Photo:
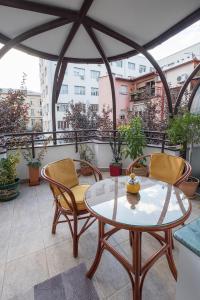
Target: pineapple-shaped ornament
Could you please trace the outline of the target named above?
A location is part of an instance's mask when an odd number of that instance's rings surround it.
[[[133,173],[132,172],[129,176],[129,178],[128,182],[126,186],[127,192],[134,194],[137,194],[139,192],[140,188],[140,184],[135,174]]]

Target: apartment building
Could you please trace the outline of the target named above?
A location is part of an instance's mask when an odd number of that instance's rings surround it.
[[[27,103],[29,107],[28,110],[29,122],[28,120],[27,126],[27,130],[31,130],[30,131],[37,127],[43,129],[43,124],[42,117],[43,119],[42,108],[42,103],[41,94],[37,92],[31,91],[28,90],[27,92],[26,89],[24,93],[25,95],[25,103]],[[1,88],[1,96],[4,97],[5,97],[10,89],[5,88]]]
[[[144,109],[145,105],[145,101],[152,100],[160,106],[160,114],[159,118],[162,119],[165,110],[167,105],[166,99],[164,95],[164,89],[161,81],[159,76],[158,76],[157,72],[153,71],[133,79],[122,78],[115,76],[114,81],[116,97],[116,110],[117,120],[123,119],[126,115],[127,109],[133,110],[140,115]],[[180,64],[174,65],[165,69],[164,71],[170,90],[172,98],[172,105],[174,106],[179,92],[185,81],[200,61],[195,58],[189,58]],[[112,98],[108,75],[100,78],[99,87],[99,105],[100,109],[106,104],[112,105]],[[183,96],[183,101],[188,101],[190,95],[193,88],[196,83],[196,80],[193,80],[188,86],[186,92]],[[192,111],[200,111],[200,88],[197,93],[192,107]]]
[[[70,102],[75,102],[73,103],[81,102],[87,105],[94,105],[94,109],[99,110],[99,78],[107,74],[105,66],[102,64],[68,64],[61,89],[60,94],[56,108],[56,118],[57,130],[65,129],[66,124],[63,120],[67,108]],[[44,131],[52,131],[52,94],[54,75],[56,66],[56,62],[40,59],[40,70],[41,92],[43,107],[43,127]],[[114,75],[123,78],[130,79],[149,72],[152,70],[152,65],[148,62],[146,58],[140,55],[138,55],[131,58],[119,61],[111,62],[111,68]]]

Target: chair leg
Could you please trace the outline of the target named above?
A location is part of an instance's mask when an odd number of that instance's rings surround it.
[[[78,255],[78,239],[77,230],[78,229],[77,226],[78,219],[77,221],[77,216],[74,216],[74,223],[73,238],[73,255],[75,259]]]
[[[60,216],[60,212],[56,204],[55,210],[53,222],[52,227],[52,234],[55,234],[56,232],[56,228],[58,221],[58,220]]]

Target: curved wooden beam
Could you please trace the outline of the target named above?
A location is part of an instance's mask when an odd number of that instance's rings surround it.
[[[36,27],[34,27],[27,31],[21,34],[7,42],[0,50],[0,59],[12,48],[13,48],[18,44],[28,39],[37,35],[45,32],[58,27],[65,25],[74,21],[74,17],[72,17],[69,19],[61,18],[42,24]]]
[[[200,63],[199,63],[187,79],[181,89],[178,95],[175,105],[174,110],[174,114],[177,114],[178,112],[178,108],[180,104],[185,91],[188,86],[190,82],[200,69]]]
[[[84,1],[79,12],[77,21],[73,24],[71,29],[63,46],[60,53],[56,67],[55,71],[53,84],[52,99],[52,127],[53,131],[56,131],[56,122],[55,109],[55,105],[59,95],[57,95],[57,91],[58,89],[57,85],[58,83],[57,79],[61,70],[61,67],[64,56],[72,41],[80,26],[82,22],[82,21],[86,15],[94,0],[84,0]]]
[[[77,18],[78,14],[76,11],[51,5],[43,4],[37,2],[20,0],[0,0],[0,5],[28,11],[30,11],[38,13],[60,17],[68,18],[73,16]]]
[[[173,110],[171,96],[168,84],[164,74],[162,70],[151,54],[147,52],[145,48],[132,40],[131,40],[123,35],[92,19],[88,17],[84,19],[86,24],[87,25],[111,37],[135,49],[138,53],[142,53],[151,63],[154,67],[158,73],[160,77],[166,94],[168,105],[169,112],[170,116],[173,116]]]
[[[200,79],[199,79],[194,87],[189,99],[188,106],[188,110],[190,111],[194,98],[200,86]]]
[[[36,3],[32,1],[16,0],[0,0],[0,5],[5,6],[32,11],[37,13],[41,13],[54,16],[65,17],[69,17],[73,15],[78,18],[78,12],[73,10],[68,9],[50,5]],[[147,50],[154,47],[158,45],[175,34],[184,29],[195,22],[199,20],[200,16],[200,8],[190,14],[163,33],[159,36],[142,46]],[[17,48],[31,55],[35,55],[45,59],[52,60],[58,60],[58,56],[48,53],[37,50],[21,45],[20,44]],[[108,57],[108,61],[113,61],[128,58],[137,54],[137,51],[133,50],[120,54]],[[102,63],[101,59],[68,58],[67,58],[65,58],[69,61],[75,63],[92,63],[90,64],[98,63]],[[8,41],[8,37],[4,38],[0,38],[1,43]]]
[[[113,115],[113,130],[116,130],[116,99],[114,82],[112,73],[109,62],[104,51],[97,38],[94,32],[91,27],[84,25],[85,28],[88,33],[88,34],[95,45],[100,54],[105,65],[107,70],[110,82],[112,97]]]

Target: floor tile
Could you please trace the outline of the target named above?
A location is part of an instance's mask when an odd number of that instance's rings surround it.
[[[0,224],[0,265],[5,263],[7,258],[8,248],[10,239],[11,225],[12,224],[6,224],[6,226],[3,225],[2,227]]]
[[[3,284],[4,276],[5,268],[5,264],[0,264],[0,299],[1,299]]]
[[[57,274],[65,271],[75,266],[79,263],[79,260],[74,258],[72,252],[72,242],[69,240],[62,242],[53,246],[49,247],[45,249],[46,253],[48,267],[50,275],[50,277],[57,275]]]
[[[41,231],[36,230],[27,232],[27,230],[23,231],[23,228],[19,228],[15,230],[11,233],[11,234],[8,251],[7,260],[8,262],[17,258],[22,257],[29,254],[40,250],[44,248],[44,245],[42,236]]]
[[[3,290],[2,296],[2,300],[6,300],[17,295],[22,294],[29,290],[36,284],[45,280],[49,277],[45,254],[45,250],[37,252],[19,259],[14,260],[10,262],[6,265]]]

